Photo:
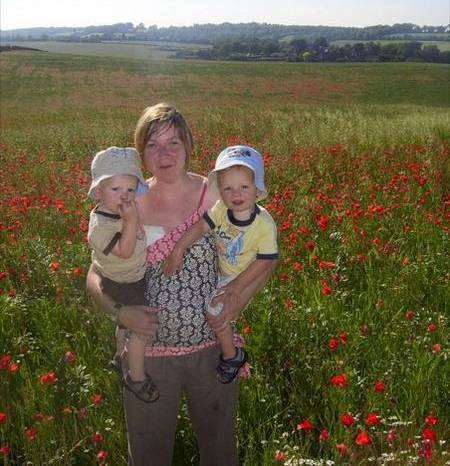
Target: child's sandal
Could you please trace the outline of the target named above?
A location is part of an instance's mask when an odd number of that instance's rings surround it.
[[[149,403],[156,402],[159,398],[159,392],[151,377],[147,373],[145,380],[141,382],[133,381],[128,373],[123,380],[124,387],[133,393],[136,397],[142,401]]]
[[[218,379],[221,383],[226,384],[231,383],[235,379],[239,372],[240,368],[244,366],[247,361],[247,354],[243,348],[237,347],[236,352],[235,358],[224,360],[221,355],[219,364],[217,367],[217,375]]]

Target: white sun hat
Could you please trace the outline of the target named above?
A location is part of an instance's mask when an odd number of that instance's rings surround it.
[[[254,149],[248,146],[236,145],[238,146],[231,146],[224,149],[217,158],[214,170],[210,172],[208,179],[211,186],[217,183],[217,172],[233,166],[239,165],[246,166],[254,172],[255,185],[258,191],[258,200],[261,200],[267,197],[267,193],[264,182],[264,166],[263,159],[260,153]]]
[[[113,146],[99,152],[95,156],[92,161],[91,166],[92,181],[88,195],[94,197],[95,190],[102,181],[117,175],[130,175],[135,176],[138,180],[138,187],[137,192],[142,193],[147,191],[147,185],[142,173],[140,158],[137,151],[133,148],[129,147],[123,148]]]

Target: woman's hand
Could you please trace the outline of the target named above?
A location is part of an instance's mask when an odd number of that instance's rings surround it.
[[[210,305],[214,307],[219,304],[223,305],[222,311],[216,316],[213,315],[207,312],[206,316],[208,323],[215,332],[219,331],[227,324],[238,319],[241,311],[245,306],[246,302],[242,302],[239,293],[236,292],[230,284],[221,289],[224,292],[217,296],[211,301]]]
[[[118,314],[117,319],[118,323],[134,332],[144,334],[152,337],[155,335],[158,325],[158,315],[155,308],[151,308],[143,305],[135,305],[131,306],[122,306]]]
[[[183,260],[183,251],[176,247],[173,250],[165,260],[162,266],[162,270],[165,276],[168,277],[170,276],[178,270],[179,270]]]

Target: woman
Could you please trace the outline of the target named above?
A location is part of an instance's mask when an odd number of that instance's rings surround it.
[[[223,300],[224,310],[218,317],[205,316],[205,310],[217,280],[215,243],[210,235],[206,235],[186,252],[181,270],[167,279],[160,270],[162,262],[182,235],[218,199],[218,194],[207,190],[206,178],[186,171],[193,146],[192,135],[182,115],[170,104],[158,104],[144,110],[135,130],[135,145],[143,160],[144,165],[154,176],[148,180],[148,192],[139,196],[137,201],[140,218],[146,232],[148,247],[148,287],[146,296],[150,305],[158,310],[157,314],[149,313],[143,321],[139,306],[129,306],[126,313],[122,313],[108,296],[103,294],[95,270],[89,270],[87,287],[96,304],[108,313],[116,313],[119,324],[134,331],[152,335],[157,324],[156,340],[146,351],[146,368],[160,391],[160,399],[154,403],[144,404],[128,392],[124,391],[124,407],[128,432],[129,466],[171,466],[180,399],[182,392],[186,397],[189,413],[200,451],[200,464],[206,466],[230,466],[238,464],[235,434],[235,417],[238,383],[226,385],[217,382],[216,369],[220,351],[213,331],[236,319],[251,297],[263,287],[273,269],[250,284],[234,281],[233,286],[216,300]]]

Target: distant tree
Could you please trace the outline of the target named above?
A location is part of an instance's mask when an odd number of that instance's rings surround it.
[[[402,61],[414,59],[420,57],[420,52],[422,46],[420,42],[414,41],[408,41],[410,42],[397,43],[397,56],[398,60]]]
[[[420,55],[422,59],[428,62],[438,62],[440,61],[441,53],[438,47],[434,44],[430,45],[424,45],[420,51]]]
[[[311,52],[307,51],[306,51],[301,54],[302,61],[303,60],[305,62],[309,62],[311,60],[312,56]]]

